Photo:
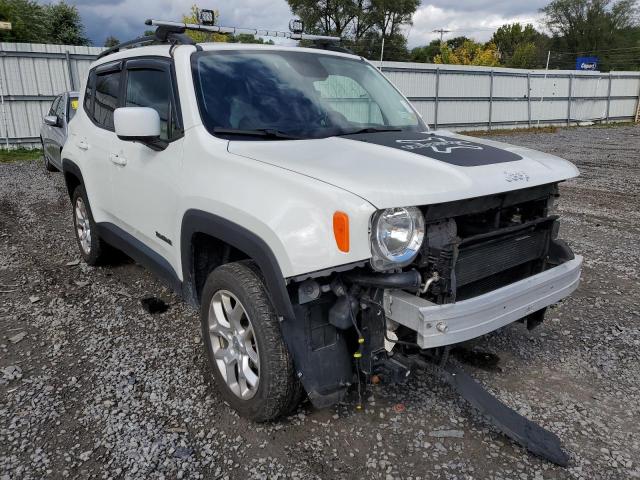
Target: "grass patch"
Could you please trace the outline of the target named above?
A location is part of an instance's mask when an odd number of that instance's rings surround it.
[[[476,137],[485,137],[509,135],[514,135],[526,133],[536,134],[555,133],[559,130],[592,128],[605,129],[640,125],[632,121],[626,121],[622,122],[602,122],[591,125],[550,126],[517,128],[509,129],[492,129],[491,131],[485,130],[462,131],[457,133],[469,136]]]
[[[478,130],[459,132],[461,134],[469,136],[482,137],[508,135],[512,135],[526,133],[540,134],[551,133],[555,133],[561,127],[551,126],[542,126],[544,127],[539,127],[507,129],[492,129],[491,131],[483,130]]]
[[[41,149],[31,149],[19,148],[11,150],[0,149],[0,163],[9,163],[21,161],[28,161],[39,160],[41,157]]]

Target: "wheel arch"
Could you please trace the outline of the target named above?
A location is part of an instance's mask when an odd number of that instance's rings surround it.
[[[83,177],[80,169],[75,163],[70,160],[66,158],[62,160],[62,169],[69,197],[72,198],[74,190],[80,185],[84,185]]]
[[[196,261],[199,235],[204,235],[218,241],[223,245],[230,247],[238,258],[238,251],[241,258],[247,258],[253,260],[260,270],[265,282],[269,296],[278,315],[289,319],[296,318],[287,289],[286,282],[279,264],[272,250],[263,239],[247,229],[227,219],[214,214],[190,208],[183,216],[181,228],[181,259],[183,278],[183,295],[193,305],[199,305],[200,295],[198,289]]]

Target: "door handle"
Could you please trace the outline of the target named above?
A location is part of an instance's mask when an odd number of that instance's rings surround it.
[[[89,149],[89,145],[86,141],[82,140],[77,143],[77,147],[82,150],[86,150],[85,151]]]
[[[127,163],[126,159],[116,154],[111,154],[109,158],[114,164],[121,166],[125,166]]]

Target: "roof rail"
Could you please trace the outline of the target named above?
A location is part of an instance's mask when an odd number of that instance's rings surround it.
[[[126,49],[155,44],[188,44],[192,45],[196,43],[191,38],[184,34],[185,28],[170,26],[158,26],[153,35],[141,37],[121,43],[100,53],[97,58],[99,59],[122,50]]]

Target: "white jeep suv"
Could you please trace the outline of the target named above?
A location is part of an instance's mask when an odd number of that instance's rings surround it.
[[[577,169],[565,160],[531,150],[428,128],[409,102],[372,64],[360,57],[327,49],[231,44],[194,44],[175,42],[108,51],[92,65],[62,156],[64,175],[73,206],[75,228],[82,258],[91,265],[102,262],[110,246],[121,250],[148,267],[201,312],[202,333],[215,383],[223,396],[240,414],[261,422],[290,412],[304,392],[320,408],[342,400],[350,387],[373,375],[387,382],[404,382],[411,369],[410,355],[469,340],[523,319],[530,328],[542,321],[545,308],[570,294],[578,285],[582,261],[558,237],[558,217],[551,212],[559,182],[578,175]]]

